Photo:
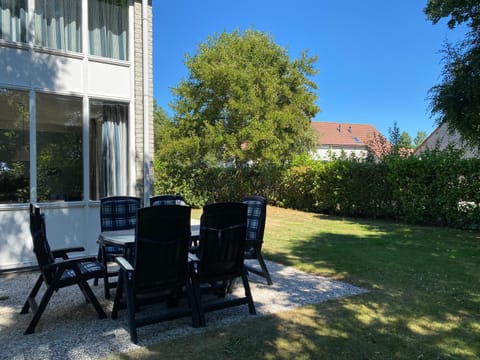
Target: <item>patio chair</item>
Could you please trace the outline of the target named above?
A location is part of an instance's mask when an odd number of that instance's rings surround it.
[[[137,211],[140,207],[140,198],[131,196],[112,196],[100,199],[100,219],[101,231],[111,231],[133,229],[135,228]],[[110,299],[110,289],[116,287],[117,283],[114,281],[110,281],[110,278],[118,276],[118,267],[114,265],[114,261],[115,257],[124,255],[124,248],[113,246],[105,246],[99,245],[98,260],[105,266],[106,270],[104,277],[104,291],[106,299]],[[95,286],[98,282],[98,279],[95,279]]]
[[[43,313],[53,293],[62,288],[73,285],[78,285],[87,301],[91,303],[95,309],[100,319],[106,318],[106,315],[87,282],[87,280],[103,275],[105,270],[104,266],[93,257],[77,257],[72,259],[67,255],[72,252],[80,252],[86,250],[82,247],[76,247],[53,250],[50,249],[46,234],[46,230],[45,219],[38,206],[30,204],[30,230],[33,242],[34,250],[40,270],[40,274],[34,286],[28,296],[21,310],[20,314],[27,314],[31,308],[33,313],[33,317],[24,334],[30,334],[34,332],[35,328]],[[41,287],[44,282],[47,287],[42,296],[39,304],[37,304],[36,297]]]
[[[246,267],[248,271],[265,278],[268,284],[272,286],[273,282],[264,260],[261,252],[262,248],[265,226],[267,201],[265,197],[259,196],[248,196],[243,199],[243,203],[247,204],[248,208],[246,244],[245,259],[253,259],[257,260],[260,266],[260,269],[247,264]]]
[[[256,313],[248,281],[247,273],[244,263],[245,238],[247,218],[247,205],[240,203],[218,203],[204,206],[201,222],[199,247],[196,252],[198,260],[190,262],[190,269],[195,297],[197,301],[200,325],[205,327],[205,312],[217,310],[232,306],[247,304],[251,315]],[[225,298],[227,284],[241,276],[245,293],[243,297]],[[216,301],[205,301],[205,293],[212,292],[219,297]]]
[[[184,196],[173,194],[163,194],[161,195],[157,195],[150,197],[150,204],[151,206],[164,205],[186,205],[185,201],[183,197]]]
[[[117,257],[116,260],[120,267],[119,279],[112,312],[112,318],[116,319],[120,308],[123,303],[122,298],[125,293],[131,342],[138,343],[137,328],[159,322],[190,315],[192,319],[192,326],[198,326],[198,320],[196,308],[188,272],[188,250],[190,234],[190,207],[177,205],[160,205],[139,209],[137,221],[134,258],[131,263],[122,257]],[[188,304],[182,307],[178,306],[180,296],[185,289],[188,296]],[[148,309],[144,311],[143,306],[157,304],[157,309]],[[165,303],[169,306],[165,309],[158,309],[158,303]]]

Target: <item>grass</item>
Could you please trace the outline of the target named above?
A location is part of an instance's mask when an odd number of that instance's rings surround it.
[[[219,331],[211,331],[201,335],[178,338],[126,354],[111,356],[110,359],[152,359],[156,358],[197,359],[376,359],[480,359],[480,234],[475,232],[429,227],[417,227],[379,221],[367,221],[326,217],[315,214],[269,207],[265,237],[264,252],[267,258],[313,273],[339,279],[371,290],[362,295],[309,306],[272,316],[255,318]]]

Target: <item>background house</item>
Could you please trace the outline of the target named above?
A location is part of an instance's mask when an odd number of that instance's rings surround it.
[[[47,232],[52,247],[85,246],[87,254],[97,254],[96,238],[99,232],[99,198],[109,195],[135,195],[149,199],[153,146],[152,52],[152,15],[151,0],[79,0],[75,1],[33,0],[0,1],[0,226],[2,233],[0,240],[0,269],[16,268],[36,264],[29,232],[28,203],[38,201],[47,218]]]
[[[463,140],[460,134],[456,131],[450,132],[447,123],[443,123],[432,132],[417,148],[414,153],[415,156],[420,156],[424,152],[428,150],[443,150],[450,146],[456,149],[463,149],[465,158],[479,157],[479,153],[478,149],[476,149],[466,144]]]
[[[336,158],[345,157],[349,158],[354,157],[358,159],[365,159],[368,154],[367,146],[377,139],[385,139],[379,132],[373,125],[326,122],[312,122],[311,125],[317,137],[317,148],[313,156],[315,160],[329,161]],[[381,149],[375,150],[377,156],[380,156]],[[385,140],[387,146],[388,142]]]

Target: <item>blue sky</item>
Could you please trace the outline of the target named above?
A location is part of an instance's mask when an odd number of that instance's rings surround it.
[[[444,22],[434,25],[426,19],[423,10],[427,0],[412,0],[396,1],[374,0],[361,1],[353,0],[338,1],[312,0],[244,0],[240,1],[202,0],[180,0],[158,1],[153,4],[153,25],[154,51],[153,56],[154,96],[158,104],[171,114],[168,104],[174,99],[170,90],[189,74],[183,62],[185,54],[193,54],[199,44],[205,41],[208,36],[225,31],[244,30],[250,28],[270,34],[278,45],[286,48],[291,58],[298,58],[301,51],[308,50],[309,56],[318,55],[316,66],[320,73],[313,79],[317,85],[318,104],[321,109],[314,120],[321,121],[372,124],[386,137],[395,120],[401,131],[407,131],[413,139],[419,129],[430,133],[436,126],[428,111],[428,90],[441,81],[442,57],[440,51],[445,40],[455,41],[463,36],[463,30],[449,31]]]

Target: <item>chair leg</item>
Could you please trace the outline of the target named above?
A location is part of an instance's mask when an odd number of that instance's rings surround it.
[[[200,321],[198,309],[198,305],[196,297],[194,295],[193,287],[190,281],[188,281],[186,285],[186,289],[188,297],[189,304],[192,312],[192,326],[195,327],[199,327],[200,325]]]
[[[98,315],[99,319],[103,319],[107,317],[106,314],[97,299],[93,292],[88,284],[85,279],[79,277],[79,285],[83,290],[84,293],[87,297],[94,307]]]
[[[106,299],[110,299],[110,286],[109,279],[108,264],[106,252],[104,247],[101,248],[101,252],[102,264],[103,264],[105,268],[104,277],[104,295]]]
[[[30,302],[33,301],[34,303],[34,300],[43,282],[43,277],[40,273],[39,277],[36,282],[25,302],[20,313],[20,314],[24,314],[28,313],[31,306]],[[35,311],[35,308],[31,310]]]
[[[247,297],[249,310],[250,314],[256,314],[255,306],[253,300],[253,299],[250,288],[247,275],[247,271],[245,270],[242,275],[242,280],[245,291],[245,296]]]
[[[99,247],[97,256],[97,260],[102,263],[103,263],[102,251],[102,247],[100,245]],[[94,282],[94,286],[97,286],[98,285],[98,281],[99,277],[95,277]]]
[[[204,311],[202,306],[201,293],[200,285],[197,279],[193,278],[192,280],[193,294],[194,299],[196,303],[197,310],[198,322],[199,326],[203,327],[206,326],[205,317]]]
[[[29,325],[24,333],[25,335],[33,333],[37,324],[47,305],[52,295],[54,290],[54,286],[49,286],[44,294],[40,303],[38,307],[34,312],[33,317]]]
[[[266,278],[267,282],[268,285],[272,285],[273,283],[271,279],[271,277],[265,263],[262,255],[260,251],[257,252],[257,257],[260,265],[262,269],[263,276]]]
[[[118,311],[120,307],[121,300],[122,300],[124,284],[123,281],[124,274],[123,276],[123,271],[120,271],[118,276],[118,280],[117,287],[115,294],[114,302],[111,315],[112,319],[116,319],[118,314]]]
[[[132,287],[128,280],[128,276],[124,276],[125,295],[127,304],[128,319],[130,336],[133,343],[137,344],[138,340],[137,329],[135,317],[136,309],[135,295],[134,295]]]

